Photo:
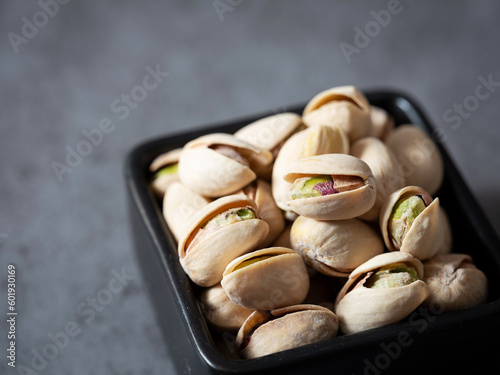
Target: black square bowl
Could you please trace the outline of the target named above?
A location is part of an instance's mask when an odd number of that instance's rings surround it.
[[[221,125],[208,126],[200,130],[153,140],[137,146],[127,157],[124,170],[128,194],[131,228],[138,261],[157,315],[157,323],[162,332],[177,370],[181,374],[203,375],[208,374],[366,374],[463,373],[471,366],[475,373],[482,370],[488,373],[500,373],[500,366],[497,361],[500,346],[498,340],[500,329],[500,242],[493,229],[454,165],[443,146],[441,133],[431,125],[416,103],[406,95],[396,92],[381,91],[365,93],[370,103],[386,110],[394,117],[396,125],[411,123],[418,125],[435,141],[444,161],[446,179],[437,195],[448,214],[453,232],[453,252],[470,254],[478,267],[486,273],[489,283],[489,294],[487,303],[468,310],[446,313],[430,308],[419,308],[403,321],[384,327],[349,335],[341,335],[332,339],[251,360],[237,360],[231,354],[234,335],[217,336],[210,332],[196,300],[196,287],[188,278],[179,264],[176,243],[164,221],[160,204],[150,189],[148,167],[152,160],[161,153],[183,146],[187,142],[204,134],[215,132],[233,133],[246,124],[274,113],[266,113]],[[301,105],[288,110],[300,114],[305,106]]]

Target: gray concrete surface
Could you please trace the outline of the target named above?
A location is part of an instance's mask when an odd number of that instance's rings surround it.
[[[0,374],[21,373],[20,364],[41,374],[174,374],[170,357],[157,327],[132,250],[128,225],[122,167],[125,154],[137,143],[150,138],[307,101],[319,91],[340,84],[354,84],[363,89],[393,88],[410,93],[423,105],[432,121],[446,133],[446,146],[496,230],[500,234],[500,132],[498,117],[500,91],[497,83],[476,91],[482,79],[500,83],[499,21],[500,3],[493,1],[401,1],[383,27],[375,25],[376,15],[391,2],[257,1],[233,2],[222,15],[211,1],[106,1],[70,1],[55,8],[53,0],[0,2],[0,264],[0,315],[4,331],[8,264],[17,265],[17,369],[8,368],[4,354],[0,357]],[[53,162],[64,163],[69,148],[73,149],[107,117],[112,121],[99,144],[58,178],[51,166]],[[55,351],[51,338],[64,331],[74,334]],[[157,82],[145,81],[150,90],[138,89],[150,69],[157,70]],[[121,95],[133,93],[143,101],[123,104]],[[357,50],[346,58],[340,47],[357,43]],[[367,40],[356,40],[357,27],[373,35]],[[7,338],[0,334],[0,353],[5,353]],[[463,104],[462,114],[454,113],[455,104]],[[53,359],[41,360],[36,353],[44,353]]]

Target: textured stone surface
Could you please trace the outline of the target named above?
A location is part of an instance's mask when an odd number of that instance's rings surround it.
[[[0,273],[0,306],[5,306],[6,267],[9,262],[18,266],[18,363],[30,366],[34,350],[41,352],[51,341],[48,335],[62,331],[68,322],[73,322],[82,330],[39,372],[45,374],[174,374],[168,351],[157,327],[134,256],[128,230],[122,167],[125,154],[139,142],[154,137],[269,110],[282,110],[292,104],[304,102],[321,90],[341,84],[354,84],[363,89],[394,88],[412,94],[446,135],[446,146],[496,229],[500,233],[500,158],[498,116],[500,90],[496,89],[459,123],[443,120],[445,112],[475,93],[479,77],[492,76],[494,81],[500,82],[498,41],[500,2],[490,1],[478,4],[464,1],[416,2],[401,0],[399,11],[348,63],[341,50],[340,43],[354,44],[355,27],[363,28],[375,19],[371,12],[387,8],[387,1],[346,3],[321,1],[289,2],[244,1],[220,18],[211,1],[175,2],[148,1],[70,2],[60,8],[16,54],[7,36],[11,32],[21,35],[24,17],[30,20],[42,9],[37,2],[1,1],[0,6],[0,95],[2,106],[0,118]],[[64,162],[67,146],[74,149],[85,137],[81,131],[97,128],[101,119],[110,118],[115,127],[60,183],[50,165],[54,161]],[[147,67],[157,67],[170,74],[133,110],[113,112],[112,103],[142,83]],[[109,281],[124,268],[134,277],[101,311],[87,312],[93,298],[105,298]],[[6,342],[2,333],[0,348],[4,354]],[[0,372],[7,366],[2,358]]]

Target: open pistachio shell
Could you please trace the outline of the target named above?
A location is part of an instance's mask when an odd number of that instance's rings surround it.
[[[274,164],[272,179],[272,193],[278,207],[285,211],[290,211],[291,209],[287,203],[289,199],[289,192],[292,184],[284,180],[283,178],[290,164],[300,159],[316,155],[334,153],[343,153],[345,154],[349,152],[349,142],[344,132],[339,128],[331,128],[327,126],[318,126],[301,131],[295,134],[286,141],[279,152]]]
[[[188,187],[204,196],[211,197],[219,197],[233,193],[247,185],[256,178],[255,170],[264,168],[272,162],[272,154],[268,151],[260,150],[229,134],[216,133],[200,137],[186,144],[180,155],[178,169],[179,179]]]
[[[452,311],[466,309],[476,306],[486,301],[488,289],[488,283],[485,274],[474,265],[471,256],[464,254],[455,254],[438,255],[424,263],[424,281],[428,284],[430,292],[429,296],[425,303],[437,306],[443,311]]]
[[[255,214],[258,210],[256,203],[244,195],[233,195],[220,198],[204,207],[189,220],[180,238],[178,246],[178,252],[181,265],[192,281],[201,286],[212,286],[221,281],[224,270],[229,263],[237,257],[255,249],[264,239],[268,233],[268,225]],[[244,219],[216,229],[206,227],[211,220],[216,218],[220,214],[233,209],[240,209],[253,212],[252,218]]]
[[[390,251],[399,251],[409,253],[420,260],[425,260],[430,258],[436,254],[443,246],[445,240],[439,204],[439,197],[434,199],[422,188],[415,186],[408,186],[391,194],[385,201],[380,213],[380,227],[384,240],[385,244]],[[391,236],[389,232],[389,222],[394,208],[399,201],[410,196],[416,196],[421,197],[426,206],[424,210],[417,215],[414,219],[409,229],[405,228],[406,233],[403,238],[401,245],[398,245]]]
[[[446,212],[444,208],[440,206],[440,218],[443,235],[443,242],[441,247],[436,253],[436,255],[441,255],[448,254],[452,251],[453,243],[453,237],[450,223]]]
[[[370,110],[371,126],[370,136],[379,138],[384,141],[388,135],[394,127],[394,121],[392,117],[383,109],[375,106],[370,106]]]
[[[199,297],[200,307],[205,318],[216,331],[220,332],[235,331],[239,329],[244,322],[251,314],[254,310],[248,309],[242,306],[236,304],[231,301],[220,284],[204,289]]]
[[[153,180],[151,185],[155,193],[159,198],[163,198],[166,190],[171,183],[179,180],[175,165],[177,165],[181,149],[175,149],[160,155],[154,159],[150,165],[150,172],[154,173]],[[169,165],[170,166],[175,167],[168,169]]]
[[[357,217],[369,211],[374,205],[376,198],[376,182],[368,165],[360,159],[349,155],[339,154],[324,154],[298,160],[290,165],[284,178],[291,183],[300,178],[322,175],[332,176],[333,180],[342,181],[346,178],[359,180],[359,187],[352,190],[338,192],[321,196],[292,199],[286,203],[296,212],[301,215],[318,220],[343,220]]]
[[[351,146],[351,154],[367,163],[371,170],[376,181],[377,189],[377,193],[375,203],[369,211],[359,218],[370,221],[378,221],[381,208],[386,198],[393,192],[407,186],[404,177],[399,174],[397,159],[393,153],[382,141],[377,138],[371,137],[366,137],[354,142]]]
[[[167,188],[163,202],[163,215],[169,228],[177,241],[178,241],[185,225],[194,214],[210,203],[210,199],[204,197],[188,188],[179,182],[174,182]]]
[[[402,320],[420,305],[428,296],[428,288],[423,279],[423,266],[419,260],[407,253],[394,252],[381,254],[369,260],[354,270],[337,297],[335,311],[339,319],[341,331],[346,334],[358,332],[387,325]],[[399,286],[376,288],[366,287],[371,278],[380,268],[401,263],[415,271],[418,279]],[[405,274],[396,274],[392,275],[396,280]]]
[[[438,149],[430,137],[422,130],[415,125],[408,124],[396,127],[386,138],[386,144],[395,154],[400,164],[400,174],[404,176],[408,185],[420,186],[430,194],[434,196],[439,189],[442,183],[444,175],[444,168],[442,158]]]
[[[303,113],[303,121],[305,125],[310,126],[324,125],[341,127],[347,135],[350,141],[353,142],[358,139],[369,135],[371,128],[370,109],[369,104],[366,98],[358,89],[353,86],[340,86],[324,91],[316,95],[306,106]]]
[[[347,277],[357,267],[368,260],[384,251],[384,245],[378,234],[366,224],[359,220],[355,219],[332,221],[319,221],[301,216],[299,216],[292,226],[290,237],[292,248],[304,257],[306,264],[314,268],[325,275]]]
[[[291,249],[275,247],[255,251],[243,255],[235,259],[226,267],[221,284],[231,300],[235,303],[250,309],[265,310],[272,310],[278,308],[301,303],[305,298],[309,289],[309,277],[302,257]]]
[[[273,152],[278,147],[298,129],[302,123],[301,117],[294,113],[281,113],[260,119],[243,127],[234,134],[235,137],[244,141],[259,149],[266,150]]]
[[[239,330],[236,340],[237,349],[241,357],[248,359],[255,358],[317,342],[335,337],[338,331],[338,320],[336,315],[327,308],[315,305],[294,305],[271,311],[256,311],[252,313]]]
[[[285,227],[285,220],[282,211],[276,204],[272,195],[271,187],[269,183],[261,179],[258,179],[244,188],[241,192],[256,202],[259,209],[259,216],[269,225],[269,232],[265,240],[261,244],[262,247],[267,247],[278,237]]]

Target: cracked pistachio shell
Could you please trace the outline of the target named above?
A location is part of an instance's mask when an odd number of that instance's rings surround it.
[[[369,135],[380,139],[384,141],[387,137],[394,127],[394,121],[392,117],[383,109],[375,106],[370,106],[371,130]]]
[[[292,184],[284,180],[283,178],[290,164],[300,159],[316,155],[334,153],[340,153],[347,154],[349,151],[349,142],[343,130],[339,128],[333,128],[326,126],[318,126],[301,131],[295,134],[286,141],[279,152],[274,164],[272,179],[272,193],[278,207],[285,211],[291,211],[290,207],[287,203],[289,199],[289,192]]]
[[[440,211],[439,198],[434,199],[422,188],[415,186],[408,186],[391,194],[385,201],[380,213],[380,227],[385,244],[390,251],[399,251],[409,253],[420,260],[425,260],[434,256],[443,247],[445,239],[445,235],[441,221],[442,215]],[[420,196],[425,203],[426,207],[414,220],[410,228],[403,239],[400,248],[391,238],[388,230],[389,220],[394,207],[399,200],[412,196]]]
[[[394,252],[381,254],[369,260],[354,270],[337,297],[335,311],[339,319],[341,331],[346,334],[354,333],[391,324],[402,320],[418,307],[427,298],[429,291],[423,279],[423,264],[409,253]],[[415,269],[419,279],[407,285],[389,288],[367,288],[364,283],[369,275],[378,269],[396,263],[403,263]]]
[[[193,215],[211,202],[211,200],[204,197],[188,188],[179,182],[174,182],[167,188],[163,202],[163,215],[169,228],[177,241],[178,241],[185,225]]]
[[[386,138],[386,144],[395,154],[400,164],[400,172],[405,178],[408,185],[419,186],[433,196],[437,193],[442,183],[444,175],[444,168],[441,154],[432,139],[422,130],[415,125],[408,124],[396,127]]]
[[[188,250],[192,241],[207,222],[218,214],[233,208],[251,207],[255,212],[259,212],[256,203],[244,195],[232,195],[217,199],[204,207],[193,216],[186,225],[180,237],[178,252],[180,263],[186,273],[192,281],[201,286],[213,286],[221,281],[226,266],[237,257],[255,249],[264,239],[268,233],[268,224],[259,218],[255,218],[234,223],[221,228],[211,233],[202,240],[195,244]]]
[[[448,254],[451,252],[453,244],[453,237],[450,223],[446,212],[443,207],[440,207],[440,219],[442,228],[443,236],[443,241],[442,245],[436,253],[436,255],[441,255]]]
[[[219,197],[233,193],[255,180],[256,176],[255,170],[268,166],[272,161],[272,154],[268,151],[260,150],[229,134],[215,133],[200,137],[186,144],[180,154],[178,172],[180,181],[193,190],[204,196],[211,197]],[[232,158],[215,151],[210,147],[218,145],[227,146],[237,151],[249,165],[244,164]]]
[[[312,126],[323,125],[341,127],[348,137],[350,142],[369,135],[371,130],[370,106],[366,98],[358,89],[353,86],[342,86],[329,89],[318,94],[306,105],[303,114],[303,123],[307,126]]]
[[[301,216],[299,216],[292,226],[290,237],[292,248],[303,257],[307,265],[326,275],[333,276],[348,277],[351,272],[361,264],[384,251],[384,245],[378,234],[366,224],[359,220],[355,219],[332,221],[319,221]]]
[[[158,156],[154,159],[150,165],[150,172],[155,173],[159,172],[162,168],[172,164],[177,164],[181,150],[180,148],[169,151]],[[166,190],[171,183],[179,180],[177,172],[176,173],[160,174],[159,176],[155,176],[152,182],[152,187],[154,192],[159,198],[163,198]]]
[[[267,182],[261,179],[257,179],[254,183],[252,183],[243,189],[242,193],[255,201],[259,209],[260,218],[268,224],[269,228],[269,232],[266,238],[261,244],[262,247],[267,247],[281,234],[285,226],[285,220],[282,211],[276,204],[272,195],[271,185]]]
[[[248,359],[260,357],[281,351],[329,339],[335,337],[338,331],[338,320],[336,315],[328,309],[322,306],[305,304],[285,307],[271,311],[255,311],[245,322],[239,330],[236,340],[236,347],[241,357]]]
[[[359,177],[362,181],[362,186],[356,189],[323,196],[297,199],[288,201],[287,203],[293,211],[300,215],[319,220],[343,220],[357,217],[366,213],[373,207],[376,199],[376,181],[368,165],[363,161],[351,155],[339,154],[325,154],[302,159],[295,162],[290,165],[285,176],[285,180],[292,183],[299,178],[318,175],[332,175],[334,181],[337,176]]]
[[[239,329],[244,322],[251,314],[254,310],[243,307],[232,302],[220,284],[218,284],[209,288],[205,288],[201,293],[199,297],[199,301],[202,312],[205,318],[216,331],[220,332],[235,331]]]
[[[378,138],[370,137],[366,137],[354,142],[351,146],[351,154],[367,163],[371,170],[376,181],[377,189],[377,193],[375,203],[371,209],[359,218],[370,221],[378,221],[382,205],[387,197],[393,192],[406,186],[405,178],[398,173],[398,163],[396,158],[392,151]]]
[[[231,300],[235,303],[250,309],[263,310],[271,310],[291,305],[300,304],[305,298],[309,289],[309,277],[302,257],[291,249],[275,247],[255,251],[243,255],[235,259],[226,267],[221,284]]]
[[[469,255],[452,253],[452,254],[438,255],[424,263],[424,281],[428,284],[430,292],[426,304],[437,306],[444,311],[453,311],[467,309],[486,302],[488,289],[488,283],[485,274],[474,265],[472,259]]]

